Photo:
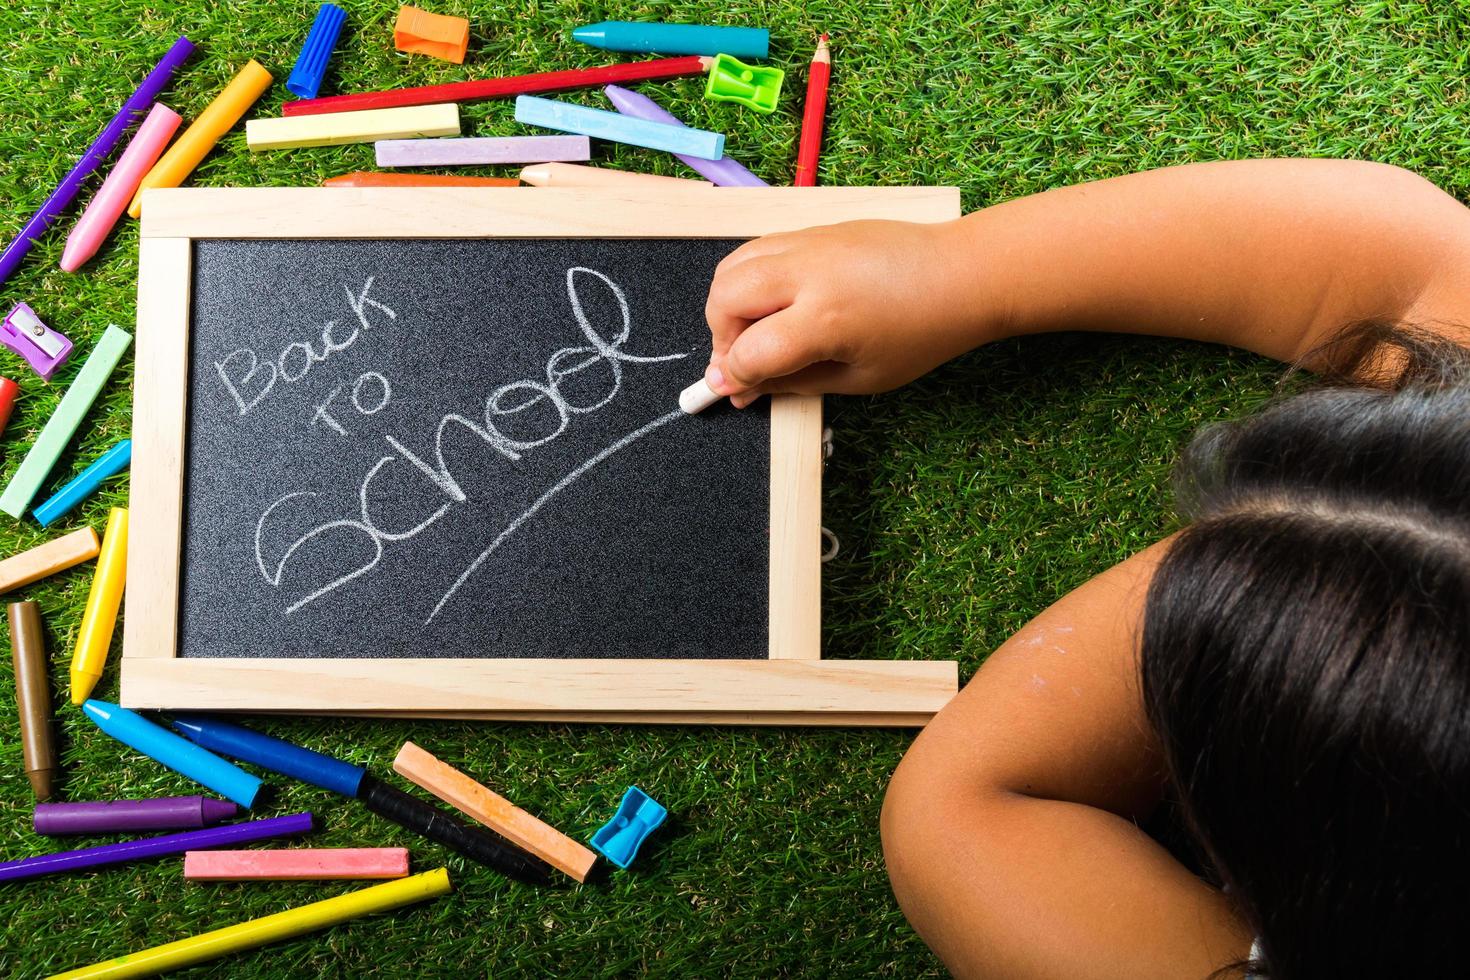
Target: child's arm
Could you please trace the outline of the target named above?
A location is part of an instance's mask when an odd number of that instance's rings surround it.
[[[1162,547],[1157,545],[1100,575],[1056,603],[998,649],[973,679],[918,737],[893,778],[883,809],[883,840],[894,891],[911,923],[957,976],[1007,978],[1205,978],[1219,967],[1245,958],[1252,937],[1219,891],[1203,884],[1136,826],[1158,802],[1163,785],[1162,763],[1142,710],[1134,651],[1143,597]]]
[[[1334,160],[1259,160],[1178,167],[1069,187],[991,207],[950,223],[926,226],[891,222],[856,222],[761,238],[742,247],[720,264],[706,309],[714,340],[710,385],[743,405],[765,391],[868,393],[897,387],[966,350],[1003,337],[1056,330],[1102,330],[1179,336],[1239,346],[1290,361],[1348,322],[1370,317],[1428,320],[1470,315],[1470,211],[1413,173],[1384,165]]]

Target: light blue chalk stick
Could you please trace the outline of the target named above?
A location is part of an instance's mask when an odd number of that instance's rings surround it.
[[[78,504],[97,490],[101,483],[120,472],[131,463],[131,439],[123,439],[111,447],[41,505],[33,509],[33,515],[44,528],[69,512]]]
[[[515,119],[521,123],[710,160],[722,158],[725,138],[723,134],[637,119],[617,113],[554,100],[523,95],[516,99]]]

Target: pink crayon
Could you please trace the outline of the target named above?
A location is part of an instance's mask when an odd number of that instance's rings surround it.
[[[382,879],[407,877],[410,857],[406,848],[329,848],[325,849],[297,849],[190,851],[185,854],[184,875],[187,880],[239,881],[244,880],[295,880]]]
[[[135,193],[142,179],[153,166],[179,125],[182,117],[162,103],[156,103],[110,174],[69,235],[60,264],[62,271],[74,272],[94,256]]]

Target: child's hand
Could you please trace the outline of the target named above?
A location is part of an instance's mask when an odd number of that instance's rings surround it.
[[[768,236],[743,245],[717,266],[705,311],[713,336],[713,354],[705,378],[712,389],[742,408],[766,393],[872,393],[892,389],[919,376],[979,342],[966,336],[963,324],[976,318],[953,300],[960,292],[954,270],[963,267],[951,230],[954,224],[926,225],[887,221],[858,221]]]

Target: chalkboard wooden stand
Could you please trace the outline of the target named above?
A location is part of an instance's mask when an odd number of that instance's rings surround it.
[[[142,223],[128,576],[121,701],[134,708],[574,721],[911,726],[924,724],[958,689],[954,662],[821,660],[820,655],[820,398],[781,396],[771,406],[771,562],[768,659],[449,659],[178,656],[178,629],[193,250],[195,240],[746,238],[856,218],[936,222],[958,217],[960,196],[953,188],[694,188],[650,192],[607,189],[172,189],[147,192]]]

